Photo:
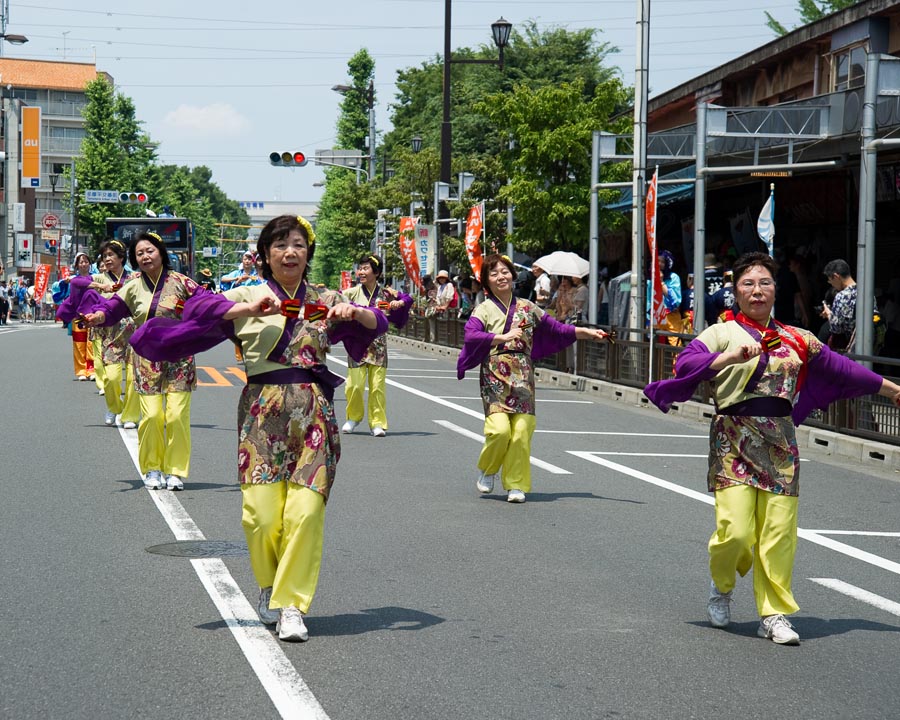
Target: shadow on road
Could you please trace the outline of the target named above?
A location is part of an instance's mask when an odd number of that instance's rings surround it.
[[[800,636],[801,642],[825,638],[855,631],[893,632],[900,633],[900,626],[888,624],[855,618],[827,619],[803,616],[789,619]],[[733,623],[721,632],[757,639],[758,621]],[[687,624],[701,628],[714,629],[705,621],[692,621]]]
[[[588,492],[572,492],[546,493],[535,492],[527,494],[527,503],[532,503],[553,502],[559,500],[572,498],[579,499],[591,499],[642,505],[647,503],[640,501],[628,499],[612,498]],[[497,494],[480,495],[481,498],[490,500],[506,502],[506,496]]]

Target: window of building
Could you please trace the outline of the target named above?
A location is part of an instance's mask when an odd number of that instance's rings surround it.
[[[49,137],[58,138],[83,139],[86,135],[86,130],[81,127],[74,127],[54,125],[48,128],[48,133]]]
[[[21,88],[14,88],[11,92],[11,96],[22,100],[26,102],[37,102],[39,98],[39,91],[35,89]]]
[[[861,87],[865,84],[865,72],[867,52],[866,44],[862,44],[842,49],[832,54],[831,60],[832,68],[832,90],[841,91]]]

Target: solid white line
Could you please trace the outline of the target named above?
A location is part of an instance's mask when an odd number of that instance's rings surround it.
[[[656,477],[596,456],[595,452],[567,451],[571,454],[591,462],[601,465],[643,481],[711,505],[715,504],[714,498],[709,496]],[[900,564],[821,535],[813,531],[798,529],[798,536],[808,541],[896,574],[900,575]]]
[[[541,403],[575,404],[585,404],[590,405],[595,404],[591,401],[566,400],[536,399],[536,402]],[[435,396],[448,400],[459,400],[480,401],[483,399],[479,396]]]
[[[900,603],[893,601],[871,592],[837,579],[831,578],[808,578],[813,582],[829,588],[853,598],[900,617]]]
[[[545,430],[537,429],[536,433],[578,435],[615,436],[630,437],[665,438],[709,439],[707,435],[675,434],[665,433],[657,434],[634,432],[599,431],[561,430]]]
[[[623,456],[646,457],[684,458],[700,458],[704,459],[708,458],[708,454],[689,454],[667,453],[649,453],[627,452],[599,451],[593,451],[593,455],[610,456]]]
[[[858,536],[883,537],[892,537],[890,538],[900,537],[900,532],[886,531],[864,531],[842,530],[830,530],[818,529],[816,530],[808,530],[807,532],[823,535],[835,535]]]
[[[388,377],[391,378],[424,379],[440,379],[457,380],[456,376],[452,374],[444,375],[423,375],[401,374],[395,374],[392,370]],[[477,381],[477,378],[464,378],[463,381]]]
[[[484,443],[484,436],[466,429],[444,420],[434,420],[435,423],[459,434],[474,440],[480,443]],[[542,460],[541,460],[530,455],[530,463],[535,466],[557,475],[571,475],[571,472]]]
[[[307,685],[288,659],[271,633],[260,622],[255,612],[221,559],[191,559],[192,565],[200,580],[283,720],[328,720],[328,716]],[[177,540],[204,540],[205,536],[183,507],[174,492],[148,490],[149,495]],[[119,425],[120,434],[140,476],[136,430],[126,430]]]

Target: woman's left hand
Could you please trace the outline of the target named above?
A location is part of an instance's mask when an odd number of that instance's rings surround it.
[[[577,327],[576,330],[576,337],[580,340],[591,340],[597,342],[601,342],[609,339],[609,334],[598,328]]]

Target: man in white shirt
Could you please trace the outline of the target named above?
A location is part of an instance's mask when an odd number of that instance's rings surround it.
[[[530,268],[535,278],[534,292],[536,304],[542,308],[546,308],[551,299],[551,285],[550,276],[539,266],[535,264]]]

